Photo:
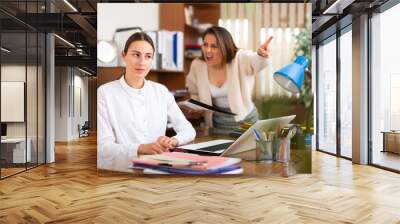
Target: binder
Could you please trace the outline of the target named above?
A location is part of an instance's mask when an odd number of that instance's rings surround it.
[[[173,60],[175,67],[176,70],[181,71],[183,70],[183,56],[184,54],[183,33],[179,31],[173,33]]]
[[[160,30],[158,33],[158,50],[161,57],[160,58],[161,60],[157,69],[177,71],[183,71],[184,57],[184,52],[183,33],[179,31],[175,31]]]
[[[155,70],[159,68],[158,66],[159,56],[159,52],[158,47],[159,43],[158,36],[158,31],[149,31],[147,33],[153,41],[154,45],[154,54],[152,64],[152,69],[156,69]]]

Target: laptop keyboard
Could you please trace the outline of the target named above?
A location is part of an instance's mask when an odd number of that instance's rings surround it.
[[[198,148],[197,151],[202,151],[213,152],[227,149],[229,146],[233,144],[233,142],[227,142],[229,143],[224,143],[216,145],[206,147],[202,148]]]

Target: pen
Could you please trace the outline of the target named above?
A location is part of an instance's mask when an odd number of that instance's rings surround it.
[[[257,141],[260,141],[261,139],[261,138],[257,130],[255,129],[253,129],[254,134]]]

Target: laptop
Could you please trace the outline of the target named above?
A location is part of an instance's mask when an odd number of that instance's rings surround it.
[[[263,120],[259,120],[255,123],[249,128],[236,140],[219,139],[200,143],[181,146],[172,150],[173,151],[192,153],[203,155],[222,156],[227,156],[236,154],[250,150],[253,150],[256,146],[254,135],[252,130],[255,129],[259,131],[275,131],[277,134],[279,129],[288,124],[295,118],[295,115],[288,116],[275,118]]]

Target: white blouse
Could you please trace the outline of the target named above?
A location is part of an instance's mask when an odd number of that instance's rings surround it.
[[[229,107],[228,94],[228,85],[226,80],[223,85],[220,87],[218,87],[210,83],[210,91],[212,99],[213,105],[214,105],[221,108],[231,108]]]
[[[238,121],[242,120],[254,109],[254,105],[252,97],[255,81],[255,75],[257,74],[268,65],[269,60],[260,56],[255,52],[247,50],[240,49],[233,60],[227,65],[227,80],[226,80],[228,88],[228,104],[231,111],[237,114],[234,119]],[[186,78],[186,84],[189,90],[191,98],[198,100],[206,104],[212,105],[212,98],[209,87],[210,85],[208,77],[208,68],[206,62],[196,58],[191,64],[190,71]],[[205,111],[205,122],[207,127],[212,127],[213,122],[212,117],[212,112],[208,111]]]
[[[97,167],[101,169],[106,169],[122,171],[129,171],[128,167],[133,157],[137,156],[137,151],[140,144],[154,143],[160,136],[164,136],[169,122],[177,134],[175,137],[181,146],[194,140],[196,133],[190,122],[188,122],[176,103],[173,96],[164,85],[147,80],[145,80],[144,86],[140,89],[130,88],[123,76],[119,79],[103,85],[98,88],[97,103]]]

